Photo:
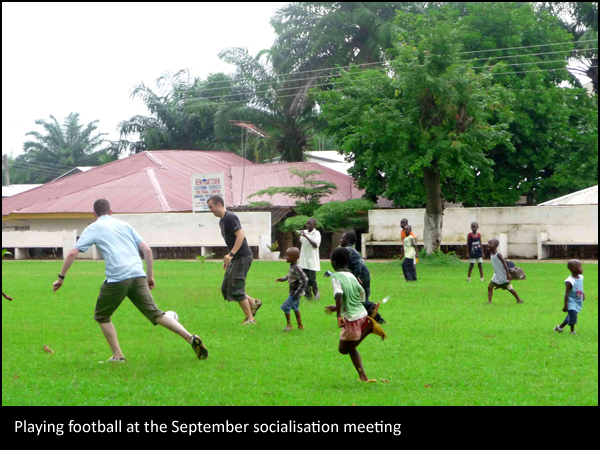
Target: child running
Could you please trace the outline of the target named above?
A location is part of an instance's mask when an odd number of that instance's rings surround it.
[[[505,260],[501,253],[498,252],[499,241],[497,239],[493,239],[488,242],[488,247],[491,252],[491,259],[495,273],[488,287],[488,304],[492,304],[493,291],[496,289],[508,290],[517,300],[518,305],[524,303],[520,298],[516,291],[513,288],[510,282],[513,278],[510,274]]]
[[[355,249],[354,245],[357,240],[356,232],[350,231],[343,234],[339,245],[349,250],[350,254],[350,258],[349,269],[359,282],[365,291],[366,299],[363,304],[368,314],[376,320],[380,324],[385,324],[386,322],[378,312],[381,302],[376,304],[370,301],[371,286],[370,273],[360,253]]]
[[[575,326],[577,324],[578,314],[581,310],[585,299],[585,295],[583,291],[583,269],[581,261],[577,260],[572,260],[568,262],[568,269],[571,271],[571,275],[565,280],[566,288],[563,311],[567,313],[567,316],[562,324],[555,327],[553,331],[562,333],[564,328],[569,324],[571,331],[571,335],[576,335]]]
[[[471,282],[471,276],[473,268],[475,263],[477,263],[479,268],[480,278],[482,282],[484,281],[483,268],[483,250],[481,238],[481,234],[477,233],[479,226],[477,222],[472,222],[471,227],[472,233],[469,233],[467,239],[468,247],[470,258],[470,264],[468,274],[468,282]]]
[[[276,282],[283,282],[288,281],[289,285],[289,295],[287,299],[281,307],[286,317],[287,325],[282,332],[292,331],[290,310],[294,310],[299,331],[305,329],[302,323],[299,308],[300,297],[304,295],[309,281],[307,276],[297,263],[300,257],[300,250],[295,247],[287,249],[285,257],[290,266],[289,272],[287,276],[277,279]]]
[[[370,383],[376,382],[376,380],[368,378],[365,372],[360,354],[357,350],[358,345],[372,332],[385,340],[387,336],[384,331],[374,319],[368,316],[362,302],[365,298],[365,292],[348,268],[350,261],[350,254],[347,248],[338,247],[331,253],[331,262],[335,272],[331,277],[336,304],[324,308],[327,313],[336,312],[338,325],[342,330],[340,335],[339,352],[344,355],[349,355],[359,376],[359,381]]]

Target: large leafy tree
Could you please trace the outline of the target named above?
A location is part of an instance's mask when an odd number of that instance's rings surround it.
[[[36,125],[42,125],[43,131],[32,131],[25,134],[32,138],[23,144],[24,153],[11,161],[11,183],[44,183],[56,178],[61,174],[76,166],[92,166],[99,165],[117,159],[119,151],[109,142],[103,138],[108,134],[97,132],[98,120],[85,124],[80,123],[78,113],[70,113],[61,124],[54,116],[50,115],[50,121],[42,119],[35,121]]]
[[[330,132],[336,135],[343,149],[355,163],[352,173],[373,201],[378,194],[393,199],[398,206],[426,203],[424,243],[428,252],[437,251],[442,238],[443,199],[442,186],[449,181],[459,184],[476,176],[490,176],[492,163],[485,152],[500,143],[510,147],[510,136],[506,129],[512,117],[509,108],[511,93],[500,86],[492,86],[492,75],[488,72],[479,72],[460,60],[462,32],[456,25],[458,12],[432,10],[428,15],[401,14],[397,22],[403,31],[395,47],[395,59],[392,63],[393,77],[378,70],[345,74],[341,79],[346,82],[344,92],[326,92],[318,96]]]
[[[468,205],[513,205],[520,196],[526,196],[528,204],[532,205],[597,183],[597,104],[583,90],[560,87],[573,79],[566,68],[577,45],[569,44],[548,46],[543,44],[570,42],[574,40],[561,24],[560,19],[542,8],[536,11],[530,3],[465,3],[461,22],[463,51],[479,53],[466,54],[478,71],[491,69],[498,75],[493,77],[493,83],[511,90],[516,98],[512,106],[516,119],[510,124],[511,146],[499,145],[490,151],[489,156],[494,162],[493,179],[474,178],[471,183],[457,187],[455,196]]]

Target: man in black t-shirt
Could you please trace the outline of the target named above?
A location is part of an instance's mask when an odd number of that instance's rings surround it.
[[[235,214],[226,210],[222,196],[213,196],[208,201],[209,210],[217,217],[221,219],[219,223],[222,235],[230,252],[224,258],[224,269],[226,270],[221,290],[224,298],[231,302],[238,302],[246,317],[242,324],[256,324],[255,315],[263,303],[248,296],[245,291],[246,278],[253,260],[253,255],[238,218]]]

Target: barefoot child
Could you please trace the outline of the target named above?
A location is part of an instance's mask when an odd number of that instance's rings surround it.
[[[498,289],[507,290],[517,299],[517,303],[521,304],[523,302],[513,288],[510,282],[513,278],[510,274],[505,260],[501,253],[498,252],[499,241],[497,239],[493,239],[488,242],[488,247],[492,253],[491,258],[495,273],[488,287],[488,304],[492,304],[492,298],[494,289]]]
[[[293,247],[288,249],[285,256],[286,262],[290,263],[289,273],[286,277],[278,278],[275,282],[283,282],[288,281],[289,285],[289,295],[286,301],[281,307],[285,314],[287,322],[287,326],[282,330],[285,332],[292,330],[290,311],[293,309],[295,313],[298,329],[305,330],[301,320],[301,315],[299,311],[299,304],[300,298],[305,294],[305,290],[308,286],[309,279],[302,269],[297,263],[300,256],[300,249]]]
[[[480,278],[482,282],[484,281],[483,268],[483,249],[482,245],[481,236],[477,231],[479,227],[478,222],[472,222],[471,227],[472,233],[469,233],[467,241],[470,258],[470,264],[468,274],[468,282],[471,282],[471,276],[473,268],[475,263],[477,263],[479,268]]]
[[[14,300],[13,299],[13,298],[7,295],[2,291],[2,296],[6,299],[10,301]]]
[[[340,335],[339,352],[344,355],[349,355],[359,376],[360,381],[367,382],[374,382],[377,380],[371,380],[366,376],[361,357],[357,349],[363,339],[372,333],[381,336],[384,341],[387,336],[377,322],[368,315],[362,303],[365,298],[365,292],[348,268],[350,260],[350,253],[346,248],[338,247],[332,252],[331,262],[336,273],[332,274],[331,278],[336,304],[325,308],[328,313],[336,312],[338,325],[342,330]]]
[[[578,260],[571,260],[568,264],[568,268],[571,272],[571,276],[568,277],[565,282],[566,286],[566,291],[564,299],[564,304],[563,311],[568,314],[564,321],[561,325],[555,327],[554,331],[561,333],[566,325],[570,325],[571,334],[576,336],[575,325],[577,322],[578,314],[581,310],[585,299],[585,295],[583,291],[583,272],[582,263]]]

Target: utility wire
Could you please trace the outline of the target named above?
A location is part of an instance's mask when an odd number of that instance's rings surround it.
[[[383,64],[389,64],[389,61],[380,61],[382,62],[377,62],[358,64],[353,64],[345,66],[327,68],[277,74],[272,75],[274,78],[288,75],[292,76],[300,74],[319,72],[330,70],[339,70],[354,67],[359,67]],[[531,48],[547,46],[572,44],[592,42],[598,42],[594,39],[589,40],[579,41],[571,41],[559,43],[541,44],[537,45],[516,47],[499,49],[475,51],[463,52],[456,54],[465,54],[485,52],[509,50],[514,50],[524,48]],[[250,81],[254,78],[245,78],[237,80],[225,80],[210,82],[211,85],[215,85],[221,83],[230,83],[234,82],[238,83],[244,81]],[[571,52],[577,50],[591,50],[589,49],[573,49],[564,52]],[[301,81],[299,80],[283,80],[286,81]],[[514,55],[518,57],[522,55]],[[483,59],[489,59],[488,57]]]
[[[381,78],[389,78],[386,76],[379,76],[356,80],[344,81],[336,82],[332,82],[311,86],[314,87],[327,86],[341,84],[346,84],[352,82],[363,82]],[[530,71],[496,73],[492,73],[492,76],[508,74],[518,74],[537,72],[549,72],[561,70],[573,70],[569,68],[552,68],[550,69],[545,69]],[[254,99],[248,100],[240,100],[221,102],[211,102],[211,106],[218,106],[237,103],[252,103]],[[285,98],[296,97],[296,94],[292,95],[288,95],[276,96],[276,100]],[[167,110],[171,108],[155,108],[155,110]],[[199,98],[196,100],[206,100],[210,98]],[[315,94],[308,91],[306,95]],[[274,92],[272,91],[263,91],[261,94],[268,92]],[[592,69],[599,66],[591,66]]]

